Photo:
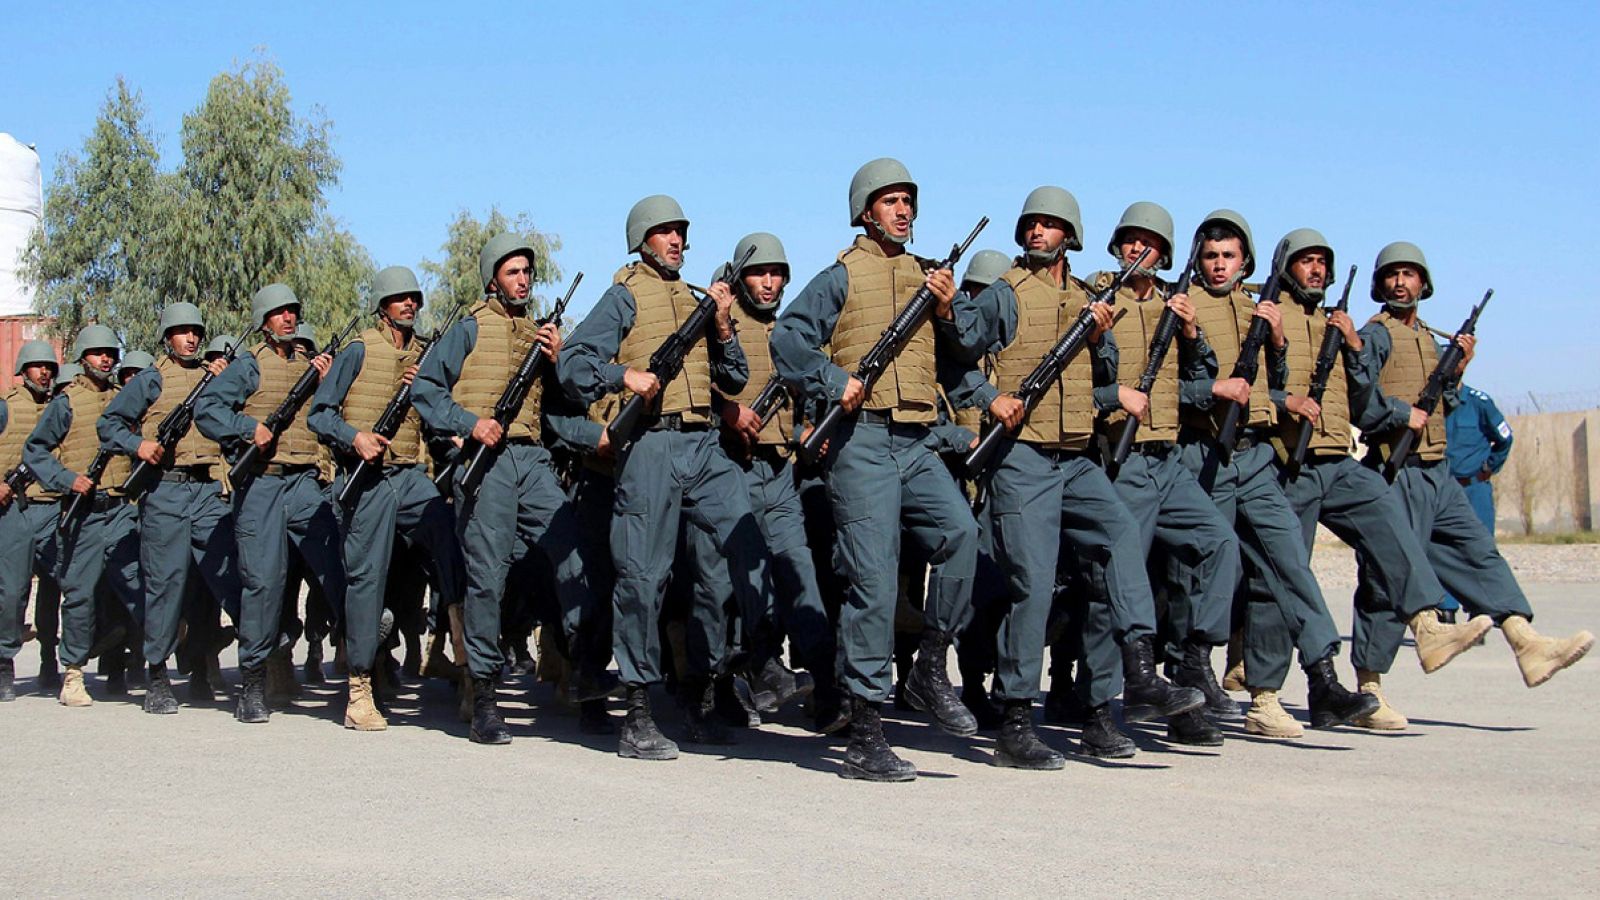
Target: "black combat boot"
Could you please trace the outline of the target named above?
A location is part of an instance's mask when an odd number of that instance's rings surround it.
[[[241,669],[242,683],[235,714],[236,720],[245,723],[265,723],[269,721],[270,713],[265,700],[265,666],[258,665],[257,667]]]
[[[1046,724],[1082,726],[1088,722],[1091,714],[1091,709],[1079,696],[1073,684],[1069,680],[1060,687],[1053,686],[1046,696],[1043,711],[1043,720]]]
[[[1243,719],[1237,703],[1220,687],[1210,663],[1211,646],[1190,639],[1184,642],[1182,659],[1175,668],[1172,681],[1176,686],[1198,689],[1204,696],[1204,713],[1218,720],[1225,721]]]
[[[148,666],[148,684],[143,701],[143,712],[154,714],[176,714],[179,710],[179,704],[172,692],[165,664],[153,664]]]
[[[756,728],[761,724],[761,718],[751,699],[751,693],[745,680],[741,676],[725,674],[716,678],[713,683],[713,714],[723,723],[730,727],[743,728]]]
[[[1377,694],[1350,692],[1338,682],[1332,655],[1304,667],[1309,684],[1308,703],[1312,727],[1320,729],[1330,728],[1342,724],[1349,724],[1376,711],[1383,701]]]
[[[579,701],[579,729],[581,733],[593,735],[610,735],[615,734],[616,728],[607,711],[606,701],[601,699]]]
[[[1129,723],[1137,723],[1160,717],[1169,717],[1201,707],[1206,700],[1200,690],[1173,686],[1158,674],[1155,667],[1151,642],[1147,635],[1133,640],[1122,647],[1125,684],[1123,696],[1123,719]]]
[[[1216,747],[1222,746],[1224,739],[1223,732],[1212,724],[1201,710],[1192,710],[1169,718],[1167,732],[1168,740],[1173,743],[1193,746]]]
[[[1005,706],[993,761],[996,766],[1036,770],[1054,770],[1063,768],[1065,760],[1063,754],[1046,745],[1035,733],[1032,722],[1032,705],[1030,701],[1015,701],[1007,700]]]
[[[570,687],[572,699],[580,704],[589,701],[603,700],[609,697],[620,697],[624,695],[624,687],[617,675],[606,669],[591,672],[580,666],[579,674]]]
[[[62,679],[58,666],[55,644],[41,644],[40,651],[40,671],[36,681],[38,692],[48,694],[55,694],[62,688]]]
[[[978,726],[977,720],[961,701],[949,679],[946,668],[948,651],[951,641],[948,635],[928,628],[923,633],[916,659],[905,682],[906,699],[914,708],[932,714],[937,724],[948,733],[958,736],[969,736],[976,733]]]
[[[482,678],[473,678],[473,714],[469,732],[469,739],[473,742],[483,744],[509,744],[513,738],[498,711],[496,701],[496,685],[494,679]]]
[[[662,734],[655,724],[651,715],[648,686],[643,684],[628,684],[626,688],[627,711],[619,738],[618,755],[622,757],[649,760],[667,760],[676,759],[678,755],[678,746]]]
[[[192,668],[188,678],[189,701],[191,705],[208,705],[216,701],[216,694],[209,680],[203,660]]]
[[[818,683],[812,697],[812,729],[819,734],[834,734],[848,726],[851,720],[851,707],[846,694],[837,684],[826,681]]]
[[[960,695],[961,702],[974,716],[979,731],[994,731],[1000,728],[1004,720],[1004,716],[1000,707],[994,703],[985,684],[986,679],[983,673],[962,671],[962,687]]]
[[[883,734],[879,703],[852,696],[850,701],[851,705],[850,740],[847,746],[840,774],[844,778],[881,782],[893,782],[910,781],[916,778],[915,766],[899,757],[892,751]]]
[[[0,702],[10,702],[16,699],[14,679],[14,661],[10,659],[0,659]]]
[[[323,670],[324,656],[324,646],[321,638],[307,635],[310,639],[306,657],[303,667],[303,679],[306,684],[323,684],[327,681]]]
[[[688,676],[680,682],[680,700],[685,716],[685,741],[692,744],[728,745],[735,743],[726,728],[718,719],[713,709],[714,703],[713,682],[703,676]]]
[[[746,675],[755,709],[763,713],[773,713],[791,701],[809,696],[814,688],[814,681],[807,675],[789,670],[775,656],[769,656],[758,666],[754,666]]]
[[[1119,730],[1110,709],[1110,703],[1105,703],[1090,709],[1081,733],[1081,748],[1086,755],[1097,758],[1114,759],[1132,758],[1138,750],[1134,742]]]
[[[100,658],[100,671],[105,677],[105,690],[108,696],[122,697],[128,694],[128,681],[126,672],[127,660],[125,649],[120,646],[107,650]]]

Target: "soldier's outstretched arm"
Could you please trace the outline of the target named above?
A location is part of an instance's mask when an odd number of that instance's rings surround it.
[[[848,277],[843,265],[835,263],[822,271],[809,282],[778,318],[770,339],[770,345],[775,367],[780,377],[802,396],[809,417],[816,422],[827,407],[841,398],[851,375],[831,361],[821,348],[830,341],[848,290]]]
[[[717,341],[714,334],[708,337],[708,355],[710,360],[712,379],[715,387],[728,393],[737,393],[743,390],[748,382],[749,374],[748,362],[736,332],[726,341]]]
[[[1373,322],[1358,331],[1364,346],[1363,352],[1372,375],[1372,382],[1366,403],[1358,410],[1353,408],[1352,413],[1358,413],[1356,424],[1364,432],[1379,433],[1409,426],[1411,403],[1399,398],[1386,396],[1378,384],[1378,376],[1392,351],[1392,341],[1388,331],[1381,323]]]
[[[1094,406],[1097,412],[1106,412],[1120,409],[1119,384],[1120,350],[1113,330],[1107,330],[1098,345],[1090,345]]]
[[[365,349],[363,341],[357,340],[349,344],[334,359],[326,376],[322,378],[313,397],[307,419],[307,426],[324,443],[348,453],[354,453],[353,441],[359,431],[342,418],[340,409],[350,388],[360,371],[364,362]]]
[[[197,399],[195,411],[195,425],[203,436],[226,446],[253,442],[258,421],[240,411],[259,385],[259,368],[253,355],[241,354],[225,369]]]
[[[65,493],[71,490],[78,474],[66,469],[55,456],[53,452],[65,438],[72,424],[73,416],[69,398],[64,393],[50,400],[24,445],[23,460],[35,474],[40,484],[52,491]]]
[[[102,446],[130,456],[136,453],[143,440],[140,429],[145,414],[162,392],[163,379],[159,370],[152,366],[140,372],[113,397],[97,424],[97,434]]]
[[[556,372],[564,391],[573,399],[586,406],[605,396],[622,390],[627,367],[613,362],[623,339],[632,329],[636,314],[636,303],[631,293],[622,284],[613,284],[567,338],[557,361]]]

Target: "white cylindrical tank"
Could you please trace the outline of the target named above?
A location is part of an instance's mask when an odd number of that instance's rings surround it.
[[[6,133],[0,133],[0,317],[33,315],[32,292],[18,277],[21,256],[33,231],[40,222],[43,211],[43,200],[40,159],[36,151]]]

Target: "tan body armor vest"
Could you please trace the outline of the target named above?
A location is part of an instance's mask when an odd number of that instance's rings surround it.
[[[161,422],[183,402],[205,374],[205,368],[199,364],[188,366],[168,355],[156,365],[162,379],[161,392],[145,413],[139,433],[144,440],[156,441]],[[163,461],[163,468],[221,464],[223,459],[219,445],[205,437],[192,425]]]
[[[274,351],[270,342],[265,342],[252,352],[258,366],[259,378],[258,389],[247,399],[242,412],[264,426],[270,414],[283,402],[296,382],[310,367],[309,358],[296,351],[292,358],[284,359]],[[302,405],[293,419],[269,449],[269,453],[261,456],[261,462],[289,465],[317,465],[322,459],[320,444],[305,422],[312,403],[308,402]]]
[[[927,279],[919,262],[911,253],[888,258],[878,245],[864,236],[858,236],[852,246],[838,255],[838,261],[845,266],[848,280],[847,294],[829,342],[832,362],[853,376],[864,356],[870,351],[889,324]],[[929,316],[917,327],[897,358],[890,363],[862,406],[863,410],[889,411],[896,422],[931,424],[937,420],[937,387],[933,325]]]
[[[994,382],[1001,392],[1014,393],[1085,307],[1089,294],[1068,274],[1065,288],[1050,283],[1047,269],[1033,271],[1018,265],[1000,277],[1014,290],[1017,304],[1016,335],[1010,344],[994,355]],[[1049,448],[1076,450],[1087,448],[1093,433],[1094,419],[1092,364],[1093,348],[1086,346],[1070,362],[1056,382],[1024,420],[1016,439]]]
[[[360,431],[372,431],[381,415],[401,386],[405,371],[421,357],[421,342],[412,337],[405,349],[396,348],[391,342],[388,327],[378,326],[366,330],[356,339],[364,345],[364,360],[341,405],[341,415],[348,424]],[[403,465],[419,464],[426,461],[422,441],[420,415],[413,406],[408,411],[386,451],[384,464]],[[482,331],[480,326],[479,347],[482,343]]]
[[[1438,361],[1438,350],[1431,333],[1419,318],[1414,326],[1408,326],[1385,310],[1369,321],[1381,322],[1388,331],[1391,339],[1391,352],[1380,373],[1379,386],[1383,394],[1410,403],[1418,400]],[[1446,417],[1442,408],[1435,408],[1414,444],[1414,455],[1425,462],[1444,459],[1446,447]],[[1386,460],[1404,429],[1395,429],[1387,434],[1373,436]]]
[[[525,316],[511,317],[497,297],[488,297],[468,312],[476,320],[478,332],[474,346],[464,361],[460,375],[452,391],[453,397],[468,412],[480,418],[490,418],[511,377],[526,357],[536,338],[537,328],[533,320]],[[542,383],[534,383],[518,413],[506,431],[506,438],[537,441],[541,438]]]
[[[732,315],[749,368],[749,380],[742,391],[726,397],[747,406],[751,405],[765,388],[775,373],[775,369],[770,348],[770,337],[775,324],[775,315],[751,311],[737,301],[732,308]],[[792,402],[786,401],[758,435],[758,443],[764,445],[788,445],[792,434]]]
[[[1115,296],[1115,304],[1119,310],[1128,310],[1114,324],[1113,331],[1118,347],[1118,384],[1136,389],[1148,363],[1150,345],[1165,307],[1166,295],[1158,286],[1146,300],[1139,300],[1133,288],[1124,285]],[[1141,441],[1176,441],[1179,427],[1179,337],[1175,337],[1150,392],[1148,409],[1142,420],[1137,439]],[[1119,439],[1129,416],[1119,408],[1109,413],[1104,420],[1104,433],[1113,444]],[[1114,276],[1110,273],[1100,273],[1094,281],[1097,290],[1108,285]]]
[[[72,413],[72,422],[66,435],[56,449],[56,456],[64,468],[77,475],[87,475],[100,448],[96,424],[119,389],[114,383],[102,390],[87,375],[79,375],[65,390]],[[128,457],[116,452],[95,485],[95,489],[113,494],[121,494],[120,487],[130,471]]]
[[[698,303],[680,278],[666,282],[656,270],[641,261],[621,268],[614,276],[613,284],[623,284],[635,300],[635,317],[633,326],[621,342],[615,362],[642,371],[648,369],[651,356],[694,310]],[[686,423],[710,423],[711,375],[706,333],[695,336],[679,375],[661,389],[653,411],[661,415],[680,414]],[[624,389],[621,401],[625,403],[632,393]]]
[[[18,382],[4,397],[8,413],[8,422],[4,432],[0,434],[0,478],[4,476],[21,463],[23,448],[49,401],[49,394],[42,403],[26,385]],[[31,500],[56,499],[61,495],[43,488],[36,480],[26,491],[26,497]]]
[[[1308,309],[1296,301],[1281,304],[1283,326],[1289,344],[1287,351],[1289,371],[1286,388],[1287,394],[1304,397],[1308,394],[1316,363],[1316,354],[1320,351],[1327,319],[1315,305]],[[1336,358],[1320,405],[1321,411],[1317,424],[1312,428],[1309,452],[1323,454],[1350,454],[1353,444],[1347,381],[1342,359]],[[1280,415],[1278,431],[1287,451],[1293,451],[1301,426],[1301,418],[1286,411]]]
[[[1214,352],[1218,363],[1217,381],[1230,378],[1238,359],[1241,345],[1253,317],[1254,303],[1250,295],[1237,285],[1227,297],[1221,299],[1197,285],[1188,294],[1196,310],[1197,322]],[[1267,342],[1263,342],[1256,381],[1252,386],[1248,414],[1242,418],[1241,427],[1259,427],[1272,425],[1276,411],[1269,394],[1266,358]],[[1218,397],[1208,412],[1189,410],[1183,416],[1183,424],[1199,429],[1211,436],[1217,435],[1229,402]]]

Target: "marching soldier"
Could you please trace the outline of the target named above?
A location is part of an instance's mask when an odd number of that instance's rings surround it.
[[[1445,461],[1447,438],[1444,416],[1413,406],[1438,362],[1438,348],[1428,327],[1420,320],[1418,305],[1434,293],[1429,267],[1420,248],[1409,242],[1394,242],[1381,249],[1372,272],[1371,297],[1385,307],[1359,331],[1377,377],[1360,424],[1373,451],[1368,458],[1375,464],[1385,461],[1407,428],[1416,434],[1415,449],[1390,485],[1440,581],[1473,616],[1488,615],[1502,630],[1529,688],[1538,686],[1581,658],[1593,646],[1594,636],[1586,630],[1564,639],[1541,636],[1531,627],[1532,609],[1488,530],[1480,523]],[[1352,656],[1363,681],[1376,687],[1391,665],[1407,626],[1370,561],[1362,561]],[[1448,374],[1447,392],[1453,393],[1475,350],[1475,338],[1467,334],[1457,339],[1465,354],[1459,370]]]
[[[226,365],[220,358],[207,364],[200,359],[205,329],[199,308],[185,301],[165,306],[158,324],[168,352],[163,360],[130,381],[109,404],[97,427],[102,444],[159,469],[139,501],[140,534],[138,551],[147,595],[143,652],[149,678],[142,709],[149,714],[171,714],[179,711],[167,671],[167,660],[175,653],[191,569],[198,572],[213,596],[230,608],[236,608],[241,587],[236,566],[236,544],[228,506],[222,495],[221,480],[224,459],[219,445],[190,428],[170,449],[157,442],[157,432],[164,419],[180,406],[206,373],[220,374]],[[204,670],[191,672],[191,678],[205,679]]]
[[[270,716],[266,694],[266,665],[278,642],[291,544],[336,611],[344,609],[345,575],[339,555],[338,528],[325,485],[319,480],[321,448],[306,422],[310,403],[303,405],[279,436],[262,423],[281,403],[308,368],[325,378],[333,359],[326,353],[308,357],[295,341],[302,306],[288,285],[271,284],[257,291],[251,302],[252,322],[265,339],[252,353],[240,354],[196,401],[196,426],[202,435],[231,451],[253,444],[261,450],[253,471],[233,487],[233,520],[242,588],[239,627],[239,663],[244,681],[234,717],[243,723],[266,723]]]
[[[59,699],[63,706],[82,707],[92,704],[81,669],[88,659],[95,634],[96,601],[102,574],[137,624],[144,616],[139,571],[136,513],[119,488],[129,471],[126,458],[116,454],[94,481],[87,474],[100,447],[95,425],[117,392],[114,370],[119,353],[117,337],[109,327],[95,324],[84,327],[74,343],[74,353],[84,371],[44,409],[25,445],[22,457],[46,488],[61,493],[64,517],[68,494],[82,495],[81,510],[72,521],[62,523],[58,538],[59,578],[62,591],[60,654],[66,673]]]
[[[28,599],[32,575],[39,576],[40,612],[46,608],[45,594],[58,590],[54,580],[55,537],[59,495],[44,488],[34,477],[23,491],[17,492],[5,481],[0,479],[0,701],[15,700],[14,659],[23,644],[19,627]],[[16,472],[22,463],[23,445],[51,399],[52,382],[59,366],[53,347],[44,340],[29,340],[19,349],[14,373],[21,381],[0,399],[0,476]],[[56,665],[54,641],[41,642],[41,682]]]
[[[960,700],[946,672],[949,644],[968,616],[977,551],[977,526],[964,498],[931,444],[940,386],[936,371],[935,331],[953,334],[951,306],[957,292],[953,273],[946,268],[924,273],[922,262],[906,250],[918,205],[918,187],[900,161],[884,158],[867,163],[853,176],[849,191],[850,225],[864,230],[837,260],[809,283],[779,319],[771,338],[775,368],[805,402],[814,422],[834,402],[856,416],[831,439],[825,460],[827,491],[837,532],[837,560],[847,587],[840,619],[844,681],[851,700],[851,730],[841,775],[876,781],[910,781],[916,768],[896,755],[884,739],[879,708],[890,692],[901,531],[927,552],[930,565],[920,651],[905,690],[912,705],[931,712],[942,729],[963,736],[975,733],[978,723]],[[870,396],[851,372],[903,305],[925,284],[937,300],[931,320],[922,322]]]
[[[336,451],[339,468],[333,487],[336,499],[345,490],[358,461],[370,466],[365,482],[355,486],[356,496],[334,508],[339,519],[346,576],[345,643],[350,685],[344,726],[363,731],[384,730],[388,724],[374,702],[372,680],[392,553],[398,534],[408,547],[421,550],[431,559],[431,575],[446,607],[462,600],[463,565],[450,509],[428,477],[420,416],[411,408],[392,438],[374,432],[375,426],[399,388],[413,381],[423,346],[412,330],[424,296],[412,271],[397,265],[376,273],[371,292],[378,323],[359,334],[334,360],[314,399],[306,422],[316,436]]]
[[[117,372],[117,382],[120,387],[126,387],[131,380],[140,372],[156,364],[154,356],[146,351],[136,350],[125,354],[120,361]]]

